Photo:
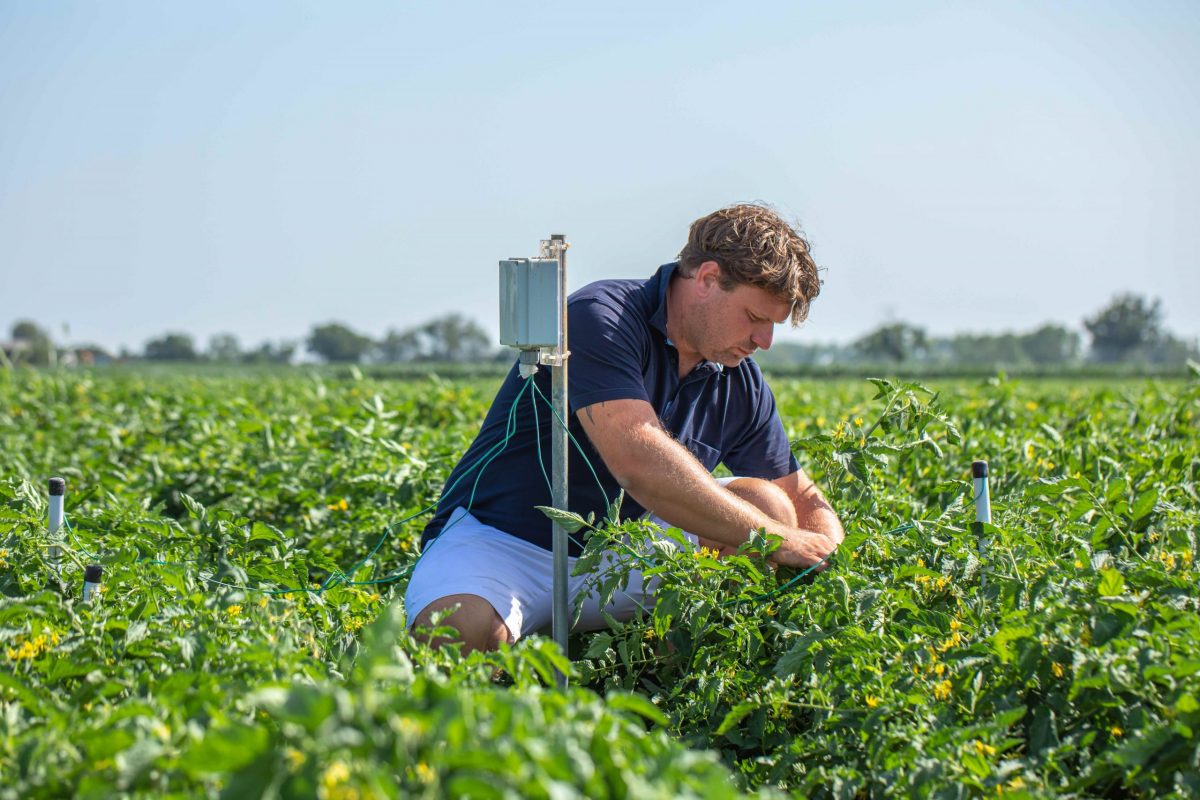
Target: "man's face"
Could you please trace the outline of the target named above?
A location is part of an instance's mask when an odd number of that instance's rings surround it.
[[[774,325],[785,321],[790,317],[791,303],[756,286],[738,285],[727,292],[714,280],[706,285],[702,284],[703,292],[688,317],[687,331],[690,345],[703,358],[732,368],[738,366],[742,360],[759,349],[767,350],[772,344]]]

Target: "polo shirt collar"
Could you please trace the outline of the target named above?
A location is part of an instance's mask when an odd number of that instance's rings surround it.
[[[652,326],[659,330],[669,341],[669,336],[667,330],[667,289],[674,273],[678,266],[678,261],[661,265],[651,280],[651,289],[657,294],[657,301],[653,312],[649,320]]]
[[[678,261],[661,265],[651,280],[651,289],[657,293],[657,303],[654,311],[649,319],[650,324],[662,333],[667,343],[674,347],[667,331],[667,289],[678,266]],[[724,373],[724,366],[718,362],[703,360],[693,370],[693,374],[700,372],[709,372]]]

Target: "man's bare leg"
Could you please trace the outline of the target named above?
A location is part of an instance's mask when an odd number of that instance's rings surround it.
[[[725,488],[734,494],[754,505],[770,517],[790,527],[798,525],[795,507],[784,490],[770,481],[754,478],[739,478],[728,483]],[[717,550],[722,555],[731,555],[737,550],[711,540],[700,538],[698,543],[702,546]]]
[[[438,648],[445,644],[457,641],[462,642],[464,655],[476,650],[488,651],[497,649],[501,643],[511,642],[511,631],[486,599],[473,594],[457,594],[440,598],[429,604],[418,616],[414,624],[414,629],[431,628],[431,619],[436,612],[457,607],[441,624],[450,626],[459,631],[459,638],[439,637],[430,642],[432,647]]]

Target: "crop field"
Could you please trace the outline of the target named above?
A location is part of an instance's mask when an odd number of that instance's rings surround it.
[[[749,793],[826,797],[1193,797],[1200,794],[1200,606],[1196,560],[1200,522],[1200,379],[1152,382],[946,381],[927,388],[897,381],[773,382],[799,462],[818,480],[845,523],[848,537],[824,573],[802,576],[766,566],[771,540],[757,535],[735,556],[718,559],[679,540],[653,539],[638,520],[590,534],[585,567],[607,546],[622,554],[616,569],[596,576],[598,591],[619,591],[624,567],[647,565],[659,576],[658,603],[642,618],[572,638],[570,660],[540,635],[488,655],[429,650],[405,633],[403,592],[427,509],[476,431],[499,382],[495,379],[392,381],[298,370],[216,374],[0,370],[0,798],[61,797],[731,797]],[[993,523],[977,531],[969,467],[976,458],[990,462]],[[47,525],[47,478],[65,478],[67,525],[52,542]],[[84,567],[103,565],[102,592],[84,602]],[[570,670],[570,689],[554,689],[554,669]]]

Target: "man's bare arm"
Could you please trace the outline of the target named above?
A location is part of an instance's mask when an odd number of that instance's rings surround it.
[[[620,485],[636,500],[673,525],[734,548],[746,540],[751,529],[764,528],[783,537],[784,541],[774,557],[779,564],[804,567],[817,563],[835,549],[838,541],[823,532],[786,526],[768,517],[755,506],[722,489],[702,465],[663,429],[651,405],[641,400],[617,400],[587,406],[577,414],[585,432]]]
[[[817,486],[801,468],[795,472],[771,481],[786,492],[795,508],[799,527],[824,534],[834,542],[840,544],[844,538],[844,530],[838,517]]]

